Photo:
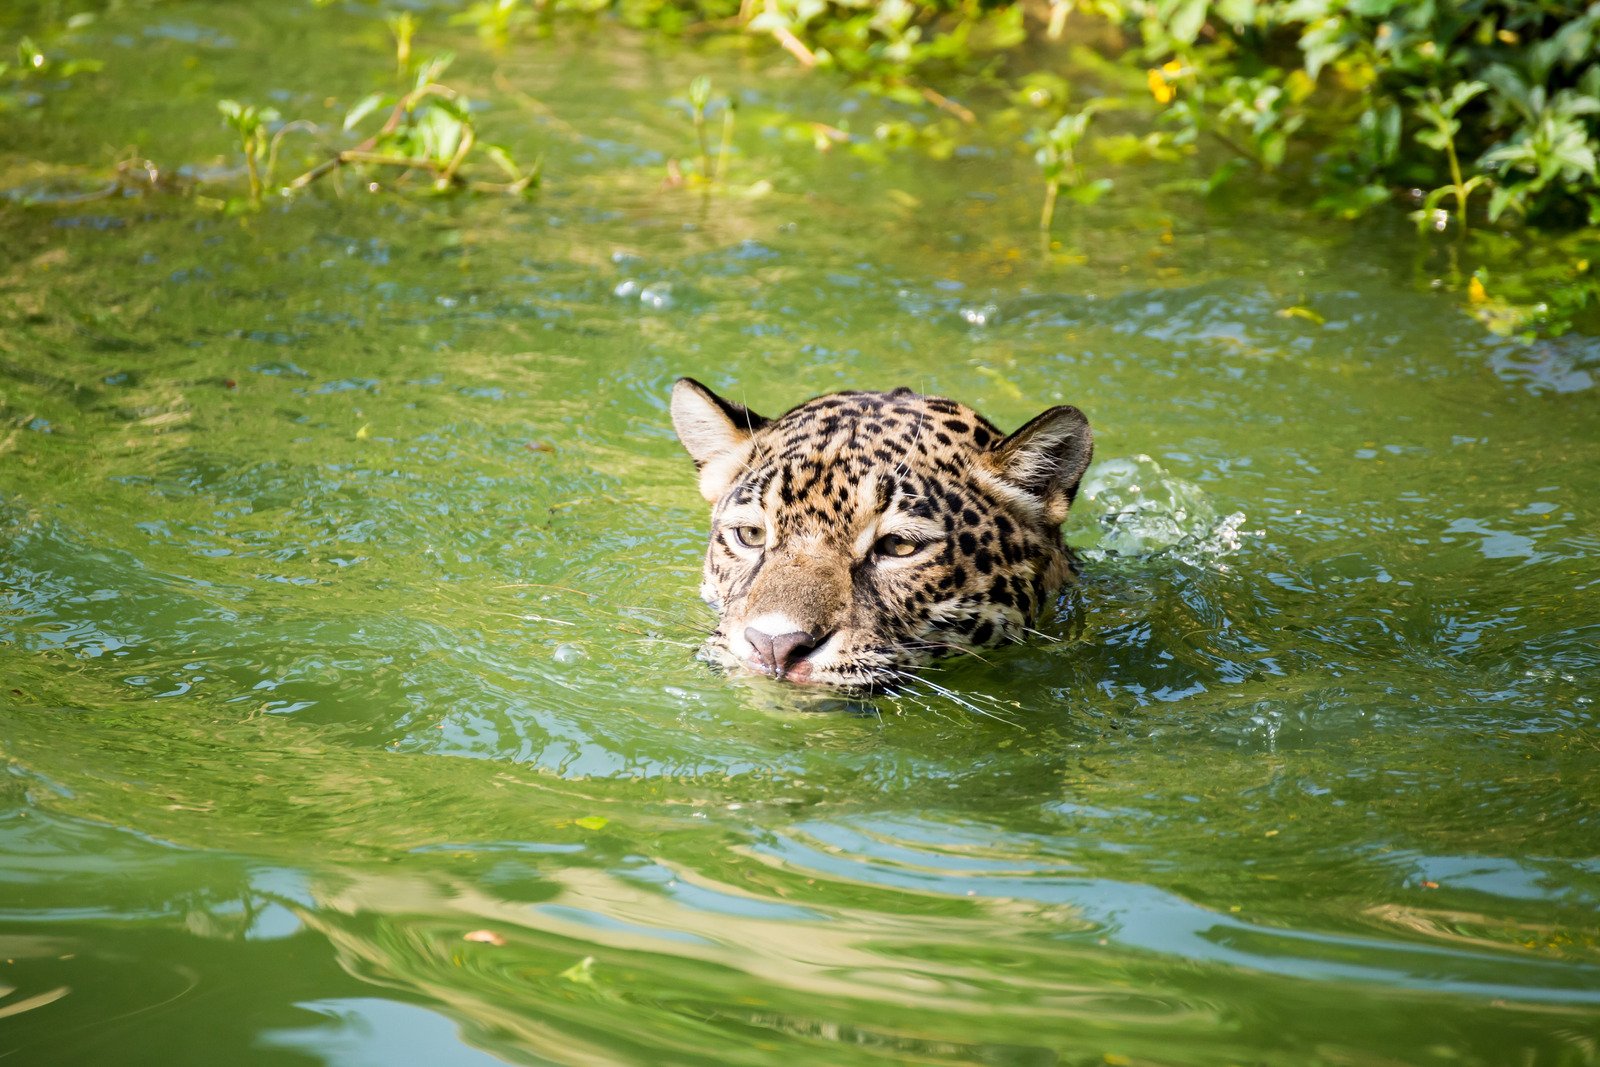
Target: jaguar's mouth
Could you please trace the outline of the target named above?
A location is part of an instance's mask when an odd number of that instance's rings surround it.
[[[740,664],[741,668],[755,674],[763,675],[800,685],[827,684],[822,680],[815,678],[815,667],[811,662],[805,660],[783,669],[777,669],[755,657],[748,657]]]
[[[795,685],[810,690],[830,690],[854,696],[882,693],[912,681],[916,664],[894,664],[883,662],[870,664],[840,663],[818,663],[811,660],[803,660],[779,671],[757,656],[741,658],[715,635],[700,649],[700,658],[733,676],[769,679]]]

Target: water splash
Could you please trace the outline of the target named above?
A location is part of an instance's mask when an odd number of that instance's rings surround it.
[[[1148,455],[1140,454],[1133,457],[1108,460],[1096,465],[1082,484],[1079,499],[1091,509],[1101,529],[1100,541],[1084,553],[1090,558],[1166,556],[1193,564],[1214,563],[1238,550],[1247,532],[1242,529],[1246,517],[1242,511],[1220,516],[1202,487],[1170,474]]]

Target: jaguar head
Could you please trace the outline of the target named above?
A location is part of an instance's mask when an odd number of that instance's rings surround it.
[[[671,410],[676,433],[698,468],[700,492],[713,509],[701,594],[720,616],[704,650],[714,663],[798,682],[862,688],[891,686],[933,659],[1018,639],[1074,573],[1072,559],[1059,534],[1093,450],[1089,422],[1075,406],[1051,407],[1009,436],[959,402],[909,391],[832,393],[808,401],[770,420],[686,377],[674,386]]]

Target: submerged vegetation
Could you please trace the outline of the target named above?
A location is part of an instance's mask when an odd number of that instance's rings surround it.
[[[331,175],[354,171],[368,187],[527,194],[539,188],[541,168],[480,137],[473,101],[443,80],[451,55],[413,56],[423,25],[474,28],[492,51],[537,48],[562,20],[602,20],[659,35],[744,37],[774,61],[830,72],[901,107],[901,116],[858,131],[794,116],[794,123],[825,152],[840,146],[868,158],[899,150],[946,158],[964,142],[1000,140],[1034,156],[1043,177],[1039,226],[1047,235],[1058,220],[1063,195],[1075,211],[1102,198],[1137,167],[1165,169],[1164,188],[1198,198],[1245,187],[1334,218],[1355,221],[1376,211],[1408,211],[1425,242],[1450,242],[1438,274],[1491,328],[1508,333],[1563,332],[1600,306],[1600,241],[1600,6],[1526,0],[1438,5],[1376,0],[1051,0],[1043,2],[784,0],[479,0],[383,14],[394,44],[395,88],[371,93],[349,107],[338,130],[234,98],[218,102],[242,167],[200,180],[180,166],[181,181],[142,159],[121,161],[106,195],[197,186],[200,203],[235,210],[259,207],[267,194],[294,194]],[[0,62],[0,112],[37,111],[44,94],[98,68],[96,61],[34,43],[64,39],[94,18],[81,14],[20,39],[16,61]],[[739,94],[712,99],[710,78],[700,76],[687,91],[695,165],[668,164],[668,186],[726,183]],[[306,167],[287,181],[279,172],[291,133]]]

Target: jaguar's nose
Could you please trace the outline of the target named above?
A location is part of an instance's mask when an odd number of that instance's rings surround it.
[[[747,627],[744,635],[754,651],[760,669],[781,679],[793,673],[803,673],[796,670],[822,642],[817,636],[803,631],[795,631],[773,635],[753,627]]]

